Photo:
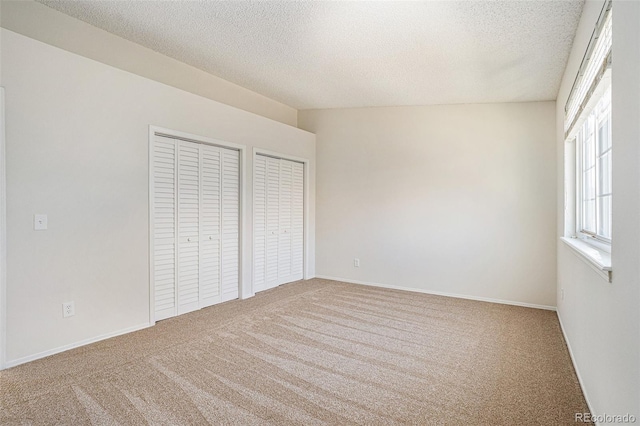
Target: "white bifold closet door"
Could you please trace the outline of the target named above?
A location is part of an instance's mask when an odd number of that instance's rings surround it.
[[[153,263],[155,319],[159,320],[188,312],[238,297],[239,249],[239,151],[170,138],[156,135],[153,150]]]
[[[256,154],[254,171],[254,291],[262,291],[284,283],[295,281],[303,278],[304,226],[304,167],[303,163]]]

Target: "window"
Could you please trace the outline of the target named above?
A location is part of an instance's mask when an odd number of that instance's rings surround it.
[[[573,223],[571,229],[567,229],[567,236],[575,236],[605,248],[610,247],[612,236],[612,151],[611,122],[611,57],[612,35],[611,2],[607,2],[604,6],[565,107],[565,136],[568,143],[575,143],[575,177],[567,177],[574,182],[568,186],[575,188],[575,209],[567,210],[576,216],[567,223]]]
[[[576,140],[577,163],[576,167],[577,173],[577,231],[606,242],[611,242],[611,200],[612,196],[611,175],[612,146],[611,141],[611,91],[610,86],[598,101],[595,107],[588,115],[577,133]]]

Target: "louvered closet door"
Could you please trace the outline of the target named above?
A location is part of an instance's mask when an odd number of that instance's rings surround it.
[[[152,170],[153,258],[154,304],[155,320],[160,320],[220,302],[238,297],[239,273],[239,151],[168,138],[163,136],[155,136],[152,152]]]
[[[221,149],[203,144],[200,148],[201,152],[201,197],[200,260],[199,307],[205,307],[220,302],[221,298],[220,286],[221,282],[220,276],[221,256],[221,170]]]
[[[156,136],[152,156],[153,173],[151,177],[153,181],[153,195],[154,203],[152,207],[153,221],[153,266],[155,320],[160,320],[170,317],[176,314],[176,226],[176,145],[174,139]]]
[[[222,169],[221,177],[222,211],[221,272],[221,282],[222,300],[225,301],[238,298],[239,290],[239,192],[239,152],[228,149],[221,149]]]
[[[304,212],[304,164],[260,155],[256,155],[254,168],[254,291],[260,291],[303,278]]]
[[[178,314],[189,312],[199,308],[200,260],[200,145],[195,143],[179,141],[178,146],[178,285]]]

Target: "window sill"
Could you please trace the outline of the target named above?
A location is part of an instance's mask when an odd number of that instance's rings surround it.
[[[582,260],[586,263],[608,282],[611,282],[612,269],[611,264],[611,254],[603,250],[597,248],[577,238],[573,238],[561,237],[561,240]]]

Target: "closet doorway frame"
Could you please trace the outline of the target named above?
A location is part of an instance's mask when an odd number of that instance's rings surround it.
[[[246,220],[246,181],[245,177],[246,157],[247,146],[222,140],[156,126],[150,124],[149,129],[148,160],[148,195],[149,239],[149,322],[151,326],[156,325],[155,312],[155,292],[154,267],[154,220],[152,207],[154,203],[153,161],[155,141],[155,136],[164,136],[173,139],[230,149],[239,151],[239,196],[238,251],[238,299],[243,299],[243,291],[247,286],[243,269],[245,262],[246,250],[243,243]]]
[[[252,210],[255,206],[255,197],[256,177],[255,168],[257,155],[261,155],[278,159],[282,159],[302,163],[303,165],[303,262],[303,280],[307,280],[314,277],[309,272],[309,254],[311,251],[309,246],[310,242],[310,219],[310,160],[307,158],[290,155],[279,152],[254,147],[252,158],[252,192],[251,196],[252,202]],[[252,232],[251,243],[251,294],[255,296],[256,292],[254,286],[254,267],[255,255],[254,251],[255,245],[255,232]],[[252,214],[251,223],[251,229],[253,230],[255,224]]]

